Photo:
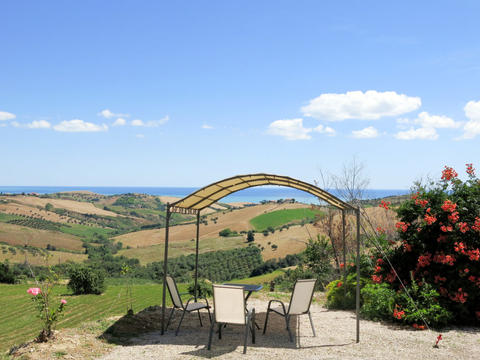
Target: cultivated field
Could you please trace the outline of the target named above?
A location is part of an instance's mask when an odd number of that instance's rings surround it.
[[[61,208],[66,210],[83,214],[92,214],[104,216],[118,216],[118,214],[95,207],[92,203],[70,200],[59,199],[41,198],[34,196],[16,195],[18,196],[0,196],[0,200],[13,201],[27,206],[36,207],[40,207],[44,208],[48,203],[52,204],[56,208]]]
[[[6,243],[11,245],[24,246],[24,245],[33,246],[44,249],[47,247],[47,244],[54,246],[58,249],[63,249],[81,251],[83,250],[82,241],[75,236],[55,231],[35,229],[12,224],[4,223],[0,222],[0,242]]]
[[[240,232],[239,231],[252,229],[250,222],[251,219],[261,214],[280,209],[290,209],[306,207],[306,205],[300,204],[267,204],[248,207],[232,211],[219,212],[207,216],[208,225],[200,224],[200,239],[218,237],[218,233],[225,228]],[[137,247],[147,247],[164,243],[165,235],[165,229],[154,229],[135,232],[122,235],[115,238],[116,241],[121,241],[124,246]],[[195,237],[196,231],[196,224],[189,224],[172,227],[170,229],[169,241],[176,242],[188,241]],[[218,218],[215,224],[212,218]]]
[[[87,259],[87,255],[83,254],[79,254],[59,251],[52,251],[42,250],[42,252],[33,254],[27,250],[16,248],[16,253],[14,254],[9,251],[6,252],[0,251],[0,262],[7,260],[11,263],[23,263],[26,261],[32,265],[41,266],[45,266],[45,259],[43,254],[49,254],[49,264],[54,265],[70,261],[77,262],[82,262]]]

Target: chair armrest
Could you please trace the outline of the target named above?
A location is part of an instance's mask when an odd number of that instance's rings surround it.
[[[267,310],[270,309],[271,303],[276,302],[280,303],[283,309],[285,315],[286,314],[287,314],[284,303],[282,301],[274,299],[273,299],[269,301],[268,305]]]

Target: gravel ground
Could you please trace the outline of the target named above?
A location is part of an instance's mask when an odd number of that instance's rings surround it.
[[[270,317],[266,336],[257,330],[257,344],[248,343],[247,354],[243,356],[243,327],[230,325],[222,331],[222,340],[214,336],[211,352],[206,349],[209,325],[200,328],[195,314],[186,315],[179,336],[176,337],[172,328],[177,324],[178,314],[166,335],[161,336],[159,332],[153,332],[132,339],[128,345],[117,346],[108,354],[100,358],[105,360],[164,359],[190,359],[194,358],[247,359],[379,359],[480,359],[480,328],[458,328],[442,331],[443,338],[438,349],[432,348],[438,333],[431,331],[416,331],[410,328],[392,326],[370,321],[361,321],[360,343],[355,343],[355,317],[353,313],[342,311],[329,311],[321,306],[313,304],[311,309],[317,336],[313,337],[309,321],[306,315],[291,319],[291,325],[295,335],[295,342],[289,342],[283,318],[273,313]],[[258,325],[263,328],[266,311],[267,302],[263,300],[251,300],[248,305],[256,308]],[[204,324],[208,322],[206,313],[203,313]]]

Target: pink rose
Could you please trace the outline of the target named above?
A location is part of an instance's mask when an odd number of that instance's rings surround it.
[[[65,305],[67,302],[65,299],[62,299],[61,302],[61,304]]]
[[[27,293],[32,294],[30,295],[36,296],[41,293],[41,289],[39,288],[29,288],[27,291]]]

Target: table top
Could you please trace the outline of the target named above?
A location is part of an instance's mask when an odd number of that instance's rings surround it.
[[[249,284],[228,283],[223,284],[225,285],[240,286],[244,288],[244,290],[250,292],[254,291],[258,291],[262,289],[263,287],[263,285]]]

